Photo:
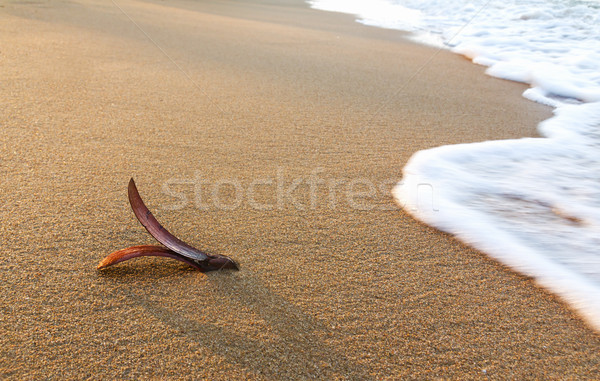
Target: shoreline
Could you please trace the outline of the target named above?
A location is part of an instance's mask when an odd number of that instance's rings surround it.
[[[487,68],[485,73],[493,77],[511,80],[531,86],[522,93],[523,98],[552,107],[554,115],[536,126],[541,136],[536,139],[514,139],[483,141],[475,143],[447,145],[416,152],[403,169],[403,179],[391,191],[399,205],[418,220],[449,234],[526,276],[534,277],[538,284],[562,298],[585,319],[596,331],[600,331],[600,305],[597,301],[600,291],[596,283],[600,269],[594,269],[596,258],[595,229],[597,211],[591,198],[574,201],[578,194],[595,194],[596,189],[579,185],[577,192],[565,192],[560,183],[583,184],[594,172],[595,154],[585,148],[593,145],[593,127],[586,133],[585,128],[597,121],[599,103],[594,91],[584,85],[592,70],[578,71],[563,61],[550,59],[547,54],[540,57],[539,66],[553,64],[578,76],[570,81],[573,86],[552,84],[551,75],[538,73],[534,65],[525,63],[515,64],[514,55],[523,51],[523,47],[513,47],[505,41],[496,47],[484,38],[478,41],[477,36],[493,33],[499,27],[493,23],[487,28],[473,31],[451,46],[439,42],[432,47],[453,52]],[[377,16],[358,6],[346,7],[316,1],[310,6],[317,9],[351,14],[357,23],[404,31],[412,29],[407,17],[405,27],[385,25],[390,19]],[[408,39],[430,47],[433,37],[429,32],[407,34]],[[512,48],[513,59],[507,61],[494,55],[494,51]],[[564,167],[533,176],[527,167]],[[510,27],[513,36],[523,32],[527,27],[518,22]],[[392,10],[390,5],[389,13],[399,16],[411,11],[406,9]],[[580,172],[583,160],[588,170],[578,175],[568,175],[569,171]],[[507,22],[510,18],[518,20],[520,12],[504,15]],[[434,27],[430,21],[424,29],[444,30],[443,26]],[[592,32],[582,25],[582,37]],[[540,44],[537,49],[544,52],[549,44]],[[509,170],[500,169],[512,162],[516,165]],[[476,206],[479,199],[486,199],[485,206]],[[576,232],[569,229],[575,222],[580,227]],[[571,99],[573,103],[559,101],[560,97]],[[572,136],[578,136],[581,142],[575,143]],[[509,209],[511,217],[501,217]],[[571,206],[564,205],[563,200],[570,200]],[[556,37],[550,32],[544,39]],[[572,19],[563,21],[567,28]],[[529,232],[524,240],[522,234],[524,230]],[[545,225],[543,229],[536,229],[535,225]],[[444,25],[447,20],[438,20],[440,25]],[[535,205],[544,207],[534,212]],[[536,161],[533,152],[540,156]],[[580,40],[572,36],[570,41]],[[480,166],[472,166],[477,160]]]
[[[0,91],[5,110],[0,112],[0,123],[5,131],[0,149],[9,167],[0,198],[0,215],[4,224],[2,258],[4,320],[0,367],[4,377],[136,377],[233,379],[316,378],[394,379],[400,377],[535,376],[594,375],[600,338],[557,298],[516,273],[446,235],[416,221],[401,209],[359,210],[343,203],[302,210],[291,203],[263,211],[244,203],[237,208],[199,208],[196,204],[169,210],[177,198],[164,191],[165,184],[178,179],[194,181],[197,173],[212,184],[236,178],[245,186],[270,178],[277,182],[277,168],[283,168],[282,183],[307,206],[311,200],[307,179],[316,167],[325,183],[316,190],[318,200],[329,200],[327,181],[339,180],[341,189],[355,179],[367,179],[378,185],[400,176],[400,170],[415,151],[442,145],[536,135],[536,123],[551,115],[547,107],[521,102],[522,85],[484,76],[483,70],[450,52],[441,52],[419,76],[412,77],[435,50],[403,40],[399,33],[355,24],[351,16],[313,10],[297,2],[117,2],[125,13],[111,4],[85,0],[75,3],[18,4],[3,2],[0,14],[6,85]],[[241,264],[242,271],[201,274],[169,260],[149,259],[126,262],[106,272],[96,272],[96,264],[110,252],[128,246],[153,243],[127,205],[126,184],[132,175],[147,205],[163,225],[179,237],[200,248],[230,256]],[[266,203],[276,201],[276,186],[258,191],[254,199]],[[394,206],[393,196],[378,191],[371,201],[378,206]],[[208,191],[206,202],[233,200],[226,185],[217,196]],[[192,185],[174,183],[171,190],[194,198]],[[293,189],[295,178],[306,182]]]

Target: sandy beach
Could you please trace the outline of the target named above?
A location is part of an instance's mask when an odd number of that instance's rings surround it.
[[[459,56],[409,42],[398,32],[359,25],[352,16],[313,10],[299,0],[201,1],[123,1],[0,1],[0,144],[2,179],[0,191],[0,307],[0,377],[4,379],[294,379],[509,378],[513,379],[594,378],[600,373],[600,337],[561,300],[520,275],[441,232],[417,222],[393,202],[390,192],[408,158],[418,150],[447,144],[536,136],[536,124],[552,115],[550,108],[522,99],[524,85],[485,76],[484,69]],[[155,243],[131,213],[126,188],[131,176],[157,219],[183,240],[205,250],[234,257],[242,269],[203,274],[166,258],[141,258],[97,272],[96,265],[109,253],[129,246]]]

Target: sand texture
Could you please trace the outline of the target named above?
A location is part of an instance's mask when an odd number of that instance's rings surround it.
[[[595,377],[599,371],[600,337],[558,299],[525,278],[448,236],[415,221],[394,203],[390,192],[408,158],[417,150],[452,143],[534,136],[536,123],[551,116],[551,109],[521,99],[522,85],[485,76],[483,69],[456,55],[409,43],[397,32],[355,24],[351,16],[311,10],[299,1],[129,1],[28,1],[0,0],[0,127],[1,131],[0,248],[0,379],[307,379],[478,378]],[[98,272],[95,265],[110,252],[133,245],[154,244],[128,207],[126,186],[133,176],[144,199],[160,222],[189,244],[237,259],[242,271],[203,274],[167,258],[142,258]]]

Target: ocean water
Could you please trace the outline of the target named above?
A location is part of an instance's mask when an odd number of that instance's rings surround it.
[[[466,242],[520,272],[535,278],[538,283],[562,297],[596,329],[600,331],[600,0],[456,0],[364,0],[360,1],[314,0],[309,2],[314,8],[355,14],[358,21],[369,25],[411,31],[413,39],[464,55],[477,64],[488,66],[486,73],[492,76],[526,83],[531,86],[523,93],[524,101],[540,102],[554,108],[555,116],[537,126],[543,138],[527,138],[445,146],[415,153],[403,170],[403,180],[392,190],[397,202],[415,217]]]

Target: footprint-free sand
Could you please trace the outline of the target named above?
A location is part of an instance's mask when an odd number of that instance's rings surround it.
[[[483,69],[458,56],[409,42],[398,32],[355,24],[351,16],[312,10],[300,1],[93,1],[0,1],[0,154],[1,159],[0,226],[0,376],[8,379],[307,379],[475,378],[485,376],[517,379],[571,377],[592,378],[599,373],[600,337],[560,300],[534,283],[443,233],[415,221],[393,201],[390,191],[408,158],[418,150],[448,144],[534,136],[537,123],[551,116],[551,109],[522,99],[523,85],[484,76]],[[126,186],[133,176],[144,199],[157,218],[178,237],[202,249],[234,257],[242,270],[203,274],[166,258],[141,258],[98,272],[95,265],[108,253],[129,246],[154,243],[129,210]]]

